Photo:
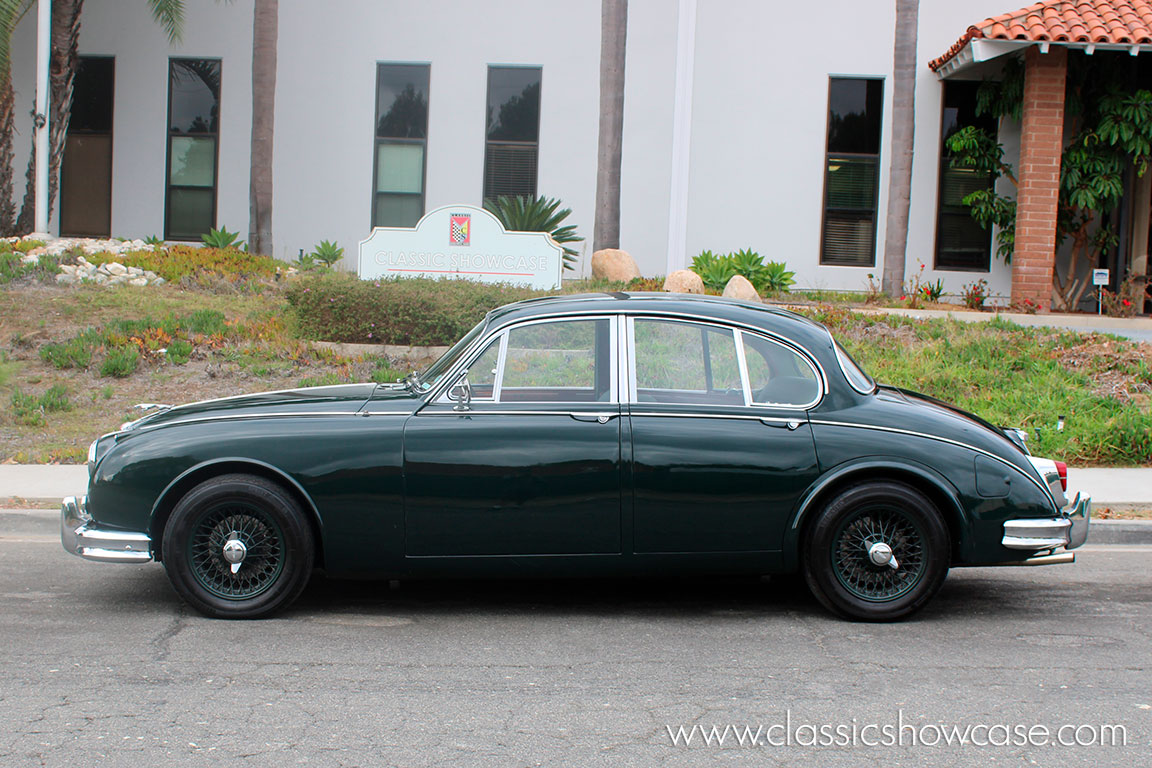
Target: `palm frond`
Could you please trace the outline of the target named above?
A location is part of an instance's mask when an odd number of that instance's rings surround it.
[[[154,19],[164,30],[170,43],[179,43],[182,39],[185,14],[185,5],[183,0],[148,0],[148,5]]]
[[[577,234],[575,225],[560,225],[573,212],[568,208],[560,209],[561,201],[542,196],[535,198],[524,196],[500,196],[494,199],[489,198],[484,201],[484,208],[494,214],[507,231],[546,232],[563,249],[564,269],[574,269],[575,260],[580,253],[564,244],[568,243],[581,242],[585,239]]]

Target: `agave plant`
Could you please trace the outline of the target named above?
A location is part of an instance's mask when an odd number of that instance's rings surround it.
[[[706,287],[716,290],[722,290],[730,279],[737,273],[731,257],[726,255],[715,255],[710,251],[706,250],[693,259],[691,270],[699,276]]]
[[[736,273],[743,276],[759,291],[765,288],[764,284],[767,277],[767,271],[762,258],[759,254],[749,249],[745,249],[731,253],[729,257]]]
[[[765,291],[770,292],[788,292],[790,288],[795,282],[794,278],[795,272],[787,270],[786,262],[768,262],[765,266],[764,280],[762,284]]]
[[[565,244],[569,243],[581,242],[585,239],[577,234],[575,225],[560,225],[573,212],[568,208],[560,209],[561,201],[542,196],[535,198],[523,196],[500,196],[494,199],[485,199],[484,208],[494,214],[507,231],[547,232],[563,250],[564,269],[572,270],[579,252]]]
[[[224,226],[217,229],[211,229],[208,233],[201,236],[202,243],[209,247],[222,249],[233,247],[239,250],[243,250],[245,245],[243,241],[236,242],[240,232],[229,232]]]

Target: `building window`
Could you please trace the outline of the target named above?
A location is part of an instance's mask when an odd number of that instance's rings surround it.
[[[483,199],[487,200],[502,196],[536,197],[539,142],[540,103],[542,69],[537,67],[500,67],[490,66],[488,72],[486,140]]]
[[[221,71],[221,61],[209,59],[171,59],[169,73],[167,194],[166,199],[165,238],[173,240],[197,240],[215,226]]]
[[[390,64],[380,63],[377,72],[377,95],[372,226],[391,227],[414,227],[423,215],[425,202],[424,188],[426,160],[430,66],[425,64]]]
[[[976,96],[980,82],[946,81],[944,85],[936,242],[936,268],[951,270],[988,271],[990,267],[991,233],[973,219],[963,199],[972,192],[987,189],[994,183],[994,174],[990,172],[951,166],[951,156],[944,142],[956,131],[969,126],[981,128],[995,138],[997,131],[997,120],[990,115],[976,116]]]
[[[875,250],[883,87],[883,80],[858,78],[830,78],[821,263],[829,265],[874,266]]]
[[[60,188],[60,234],[66,236],[108,237],[111,231],[112,144],[115,63],[112,57],[81,56],[74,81],[72,105],[61,169]]]

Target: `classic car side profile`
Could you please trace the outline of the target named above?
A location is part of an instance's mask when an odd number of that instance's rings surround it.
[[[904,618],[926,605],[953,566],[1068,564],[1088,534],[1090,500],[1066,498],[1066,467],[1030,455],[1020,430],[998,428],[933,398],[874,383],[821,325],[796,314],[762,305],[685,295],[612,293],[535,299],[495,309],[427,370],[391,385],[354,384],[247,395],[159,409],[91,443],[87,496],[64,500],[61,535],[65,550],[91,560],[119,563],[161,562],[182,599],[210,617],[265,617],[293,603],[317,567],[335,577],[410,579],[443,576],[596,576],[643,573],[774,574],[801,572],[820,603],[846,618],[875,621]]]

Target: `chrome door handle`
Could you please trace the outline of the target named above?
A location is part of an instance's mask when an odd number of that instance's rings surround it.
[[[585,422],[597,422],[602,424],[606,423],[617,415],[613,413],[572,413],[568,414],[575,420]]]
[[[771,427],[786,428],[790,431],[794,431],[801,426],[801,422],[798,420],[789,420],[785,421],[760,418],[761,423]]]

